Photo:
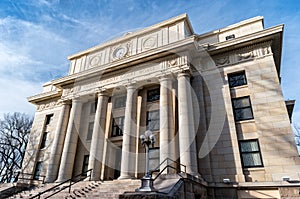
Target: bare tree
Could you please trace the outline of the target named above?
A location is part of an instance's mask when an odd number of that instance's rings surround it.
[[[23,113],[16,112],[11,114],[4,114],[4,119],[0,119],[0,182],[12,182],[16,180],[15,173],[16,171],[21,169],[22,163],[24,157],[29,135],[33,120],[31,117]]]

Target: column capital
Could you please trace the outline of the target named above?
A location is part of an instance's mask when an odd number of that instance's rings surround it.
[[[82,99],[78,98],[73,98],[72,101],[72,103],[82,103],[84,101]]]
[[[96,93],[96,94],[98,97],[103,96],[109,96],[109,94],[106,89],[98,89]]]
[[[166,73],[168,74],[164,74],[158,77],[159,81],[160,82],[168,80],[172,80],[174,77],[175,76],[171,73]]]
[[[62,100],[64,99],[60,100],[61,104],[64,105],[70,105],[72,103],[71,100]]]
[[[125,84],[126,89],[128,90],[133,89],[137,89],[137,87],[136,83],[128,83],[130,84]]]
[[[177,73],[177,79],[181,77],[187,76],[185,77],[191,77],[191,75],[190,71],[184,70]]]

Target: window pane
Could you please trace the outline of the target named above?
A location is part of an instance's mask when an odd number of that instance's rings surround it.
[[[124,116],[120,117],[118,117],[113,119],[112,132],[112,136],[119,136],[123,135],[124,120]]]
[[[157,166],[158,168],[159,162],[159,148],[153,148],[149,150],[149,169],[152,170],[156,169]]]
[[[249,97],[247,97],[245,98],[234,99],[233,101],[234,105],[234,108],[241,108],[250,106],[250,102]]]
[[[46,120],[45,125],[49,125],[51,123],[53,116],[53,114],[49,114],[51,115],[46,115]]]
[[[126,105],[126,96],[123,96],[115,98],[114,107],[115,108],[119,108],[127,106]]]
[[[160,127],[159,122],[159,111],[150,111],[152,112],[147,112],[147,121],[146,126],[147,124],[147,130],[150,130],[155,131],[159,130]]]
[[[243,161],[244,167],[251,167],[258,166],[262,166],[262,162],[260,156],[261,155],[257,152],[258,153],[250,153],[242,154]]]
[[[239,109],[235,110],[235,117],[236,121],[244,120],[249,119],[253,119],[253,116],[251,108],[249,107],[250,108]]]
[[[243,72],[232,74],[227,75],[229,76],[229,85],[230,87],[234,87],[244,85],[248,84],[247,83],[245,74],[244,70]]]
[[[41,149],[45,148],[47,144],[47,140],[48,132],[44,132],[43,135],[41,143],[40,148]]]
[[[251,140],[253,141],[241,142],[240,146],[241,144],[241,152],[252,152],[259,151],[259,149],[258,144],[256,140]]]
[[[93,131],[94,122],[90,122],[88,127],[87,140],[91,140],[92,139]]]
[[[42,170],[42,162],[37,162],[35,170],[34,177],[35,180],[39,180],[40,175]]]
[[[149,90],[148,89],[147,97],[147,101],[149,102],[159,100],[160,94],[160,90],[158,87],[157,89]]]

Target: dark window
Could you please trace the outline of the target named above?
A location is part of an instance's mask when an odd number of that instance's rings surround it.
[[[47,138],[49,133],[48,132],[44,132],[43,135],[41,143],[40,148],[41,149],[45,148],[47,144]]]
[[[39,180],[42,170],[42,161],[40,161],[36,163],[35,171],[34,174],[34,178],[32,179],[37,180]]]
[[[90,108],[90,114],[94,114],[96,112],[97,106],[97,101],[98,103],[97,98],[95,101],[91,103]]]
[[[160,125],[159,110],[154,110],[156,111],[151,111],[147,112],[147,119],[146,123],[147,127],[147,130],[156,131],[158,131],[160,127]]]
[[[114,103],[114,108],[121,108],[126,106],[126,96],[119,96],[121,97],[116,97]]]
[[[236,37],[234,36],[236,35],[232,34],[225,37],[226,40],[234,39]]]
[[[123,134],[124,120],[124,116],[120,117],[117,117],[113,119],[112,133],[112,137],[118,136],[122,136]]]
[[[245,72],[246,71],[244,71],[240,72],[231,74],[228,74],[229,88],[230,86],[230,88],[239,86],[244,85],[248,84],[247,83]]]
[[[242,162],[244,168],[257,167],[263,167],[262,159],[259,145],[258,140],[244,140],[239,142]]]
[[[90,140],[92,139],[93,131],[94,122],[90,122],[88,126],[87,138],[85,139]]]
[[[158,88],[156,89],[148,90],[147,95],[147,101],[150,102],[154,101],[159,100],[160,96],[160,89]]]
[[[50,115],[46,115],[46,120],[45,125],[49,125],[51,123],[53,116],[53,114],[48,114]]]
[[[244,97],[232,99],[234,113],[235,121],[240,121],[244,120],[253,119],[253,115],[251,106],[250,97],[248,96],[246,97]]]
[[[87,172],[86,171],[88,170],[89,160],[89,155],[84,155],[84,157],[82,169],[82,176],[87,176]]]
[[[153,171],[154,170],[160,170],[159,169],[159,168],[157,169],[157,167],[158,167],[160,163],[159,162],[159,148],[149,148],[149,169]]]

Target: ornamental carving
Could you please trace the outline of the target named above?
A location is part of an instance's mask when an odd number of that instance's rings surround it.
[[[146,49],[150,49],[156,47],[157,43],[157,38],[153,36],[146,38],[143,43],[143,48]]]
[[[250,59],[254,57],[254,55],[253,51],[248,51],[250,52],[240,53],[238,55],[238,59],[241,60],[245,60]]]
[[[56,101],[54,101],[38,105],[37,106],[37,111],[41,111],[54,108],[59,106],[62,105],[62,101],[60,100]]]
[[[94,67],[98,65],[100,65],[101,61],[101,55],[96,55],[92,57],[91,57],[89,61],[89,63],[90,67]]]
[[[265,56],[272,54],[271,45],[271,43],[269,42],[265,42],[263,43],[257,44],[233,51],[226,55],[217,55],[213,57],[213,59],[215,63],[216,66],[225,66],[229,64],[234,64],[240,62],[249,60]]]
[[[230,63],[229,56],[225,56],[227,57],[222,57],[215,59],[215,63],[217,67],[218,66],[225,65]]]
[[[125,57],[127,57],[131,55],[131,44],[132,46],[131,42],[129,42],[119,45],[116,46],[111,49],[111,56],[110,56],[112,61],[120,60],[121,59]]]

